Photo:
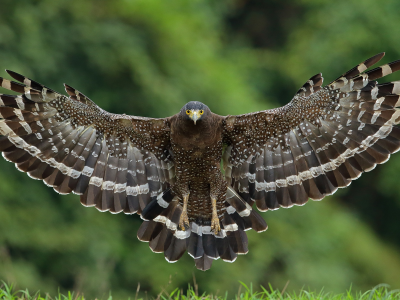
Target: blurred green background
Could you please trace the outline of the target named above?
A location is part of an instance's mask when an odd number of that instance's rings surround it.
[[[78,89],[109,112],[156,117],[165,117],[177,113],[186,102],[193,100],[203,101],[217,114],[239,114],[276,107],[288,102],[300,86],[314,74],[322,71],[326,84],[365,59],[379,52],[387,51],[384,63],[400,58],[400,2],[396,0],[377,1],[371,0],[322,1],[318,0],[231,0],[170,0],[1,0],[0,19],[0,67],[19,72],[61,92],[64,82]],[[366,290],[380,283],[388,283],[393,288],[400,288],[400,155],[396,154],[389,162],[364,175],[349,187],[320,202],[311,202],[304,206],[263,213],[269,225],[268,231],[260,234],[248,231],[250,252],[232,264],[217,260],[208,272],[200,272],[194,266],[193,259],[186,254],[175,264],[168,264],[162,255],[152,253],[147,244],[137,241],[136,232],[141,222],[139,216],[113,215],[82,207],[76,195],[60,196],[51,189],[19,172],[10,163],[0,160],[0,279],[16,283],[17,287],[53,293],[69,289],[83,293],[89,297],[106,297],[110,289],[115,298],[133,297],[139,282],[143,293],[154,296],[163,289],[184,288],[196,278],[200,291],[232,295],[237,291],[240,281],[282,289],[289,280],[287,291],[297,290],[303,286],[318,290],[341,292],[353,285],[353,290]],[[396,74],[384,80],[400,79],[400,74]]]

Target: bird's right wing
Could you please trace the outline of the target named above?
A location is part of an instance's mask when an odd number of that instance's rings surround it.
[[[81,203],[86,206],[94,206],[101,211],[109,211],[113,213],[124,212],[128,214],[140,213],[148,203],[169,186],[174,180],[173,164],[167,150],[169,143],[169,126],[168,119],[155,119],[112,114],[103,110],[81,93],[69,86],[65,86],[69,97],[60,94],[30,79],[11,71],[6,71],[14,78],[23,84],[0,78],[0,86],[21,94],[11,95],[0,94],[0,146],[0,150],[6,159],[15,163],[16,167],[33,178],[42,180],[61,194],[75,193],[81,195]]]
[[[381,59],[385,53],[381,53],[361,63],[323,88],[321,73],[314,76],[299,90],[290,103],[280,108],[243,115],[225,117],[225,141],[228,146],[224,154],[225,172],[227,180],[238,193],[250,204],[255,203],[261,211],[304,204],[310,198],[317,200],[333,193],[340,187],[347,186],[363,172],[371,170],[378,164],[387,161],[391,153],[398,151],[400,147],[400,129],[396,126],[400,121],[400,112],[396,107],[400,106],[400,82],[377,84],[376,80],[400,69],[400,60],[390,63],[369,71],[365,71]]]

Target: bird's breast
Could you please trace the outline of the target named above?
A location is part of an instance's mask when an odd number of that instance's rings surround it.
[[[186,151],[189,151],[195,149],[199,149],[202,151],[207,149],[212,148],[218,144],[222,139],[222,131],[217,128],[203,128],[199,126],[190,126],[192,127],[178,128],[174,128],[171,132],[171,143]]]

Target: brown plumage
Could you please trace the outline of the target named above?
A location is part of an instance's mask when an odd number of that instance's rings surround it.
[[[375,80],[400,69],[400,60],[369,71],[364,71],[384,57],[383,52],[363,62],[323,88],[320,73],[308,80],[287,105],[276,109],[236,116],[220,116],[212,113],[206,105],[199,102],[188,102],[177,115],[162,119],[157,119],[111,114],[101,109],[80,92],[66,85],[67,97],[12,71],[6,71],[23,85],[0,77],[0,85],[21,95],[0,95],[0,149],[7,160],[14,162],[17,168],[44,182],[62,194],[74,193],[79,194],[83,205],[114,213],[140,214],[144,221],[138,231],[138,238],[149,243],[153,252],[163,252],[169,262],[177,261],[186,251],[195,259],[196,267],[203,270],[210,268],[213,258],[234,261],[238,255],[247,253],[247,237],[244,231],[252,228],[258,232],[268,229],[264,220],[253,208],[254,202],[260,211],[304,204],[309,199],[320,199],[349,184],[363,172],[372,170],[376,165],[385,161],[400,148],[400,129],[394,125],[400,123],[400,113],[396,108],[399,104],[400,82],[377,84]],[[222,160],[225,172],[219,168]]]

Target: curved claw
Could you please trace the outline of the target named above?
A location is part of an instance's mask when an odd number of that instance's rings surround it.
[[[219,233],[221,229],[220,224],[220,219],[219,221],[218,216],[214,215],[216,216],[213,216],[211,223],[211,230],[217,235]]]
[[[180,217],[179,224],[180,229],[184,231],[189,228],[189,221],[188,217],[187,212],[185,209],[183,212],[182,210],[182,213]]]

